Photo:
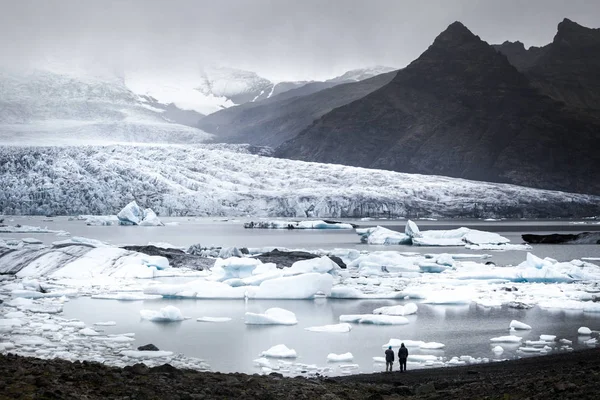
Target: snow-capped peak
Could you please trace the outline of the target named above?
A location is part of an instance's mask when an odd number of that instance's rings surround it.
[[[328,82],[342,82],[359,81],[367,79],[378,75],[396,70],[398,68],[394,68],[385,66],[375,66],[371,67],[363,68],[351,70],[337,77],[328,80]]]

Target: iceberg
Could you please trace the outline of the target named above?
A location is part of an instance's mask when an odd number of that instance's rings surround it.
[[[172,356],[174,352],[166,351],[148,351],[128,350],[124,350],[119,353],[129,358],[142,359],[163,358]]]
[[[180,321],[185,319],[179,309],[173,306],[167,306],[157,311],[155,310],[141,310],[140,313],[141,318],[155,322],[165,322]]]
[[[239,287],[233,287],[221,282],[208,281],[203,279],[199,279],[185,284],[160,284],[149,286],[144,289],[144,294],[155,295],[159,295],[165,297],[188,298],[221,299],[243,299],[247,296],[248,288],[243,286]]]
[[[327,359],[328,362],[349,362],[353,360],[353,356],[352,353],[348,352],[347,353],[339,354],[332,353],[328,354]]]
[[[322,256],[322,257],[304,260],[297,261],[293,263],[291,267],[284,269],[284,276],[290,276],[309,273],[313,272],[318,273],[334,273],[334,271],[340,270],[339,265],[334,262],[327,256]]]
[[[507,336],[504,336],[491,338],[490,341],[493,343],[520,343],[522,340],[522,338],[517,336],[511,335]]]
[[[411,245],[411,237],[403,233],[395,231],[379,226],[375,227],[369,228],[358,228],[354,231],[361,237],[361,242],[374,245],[397,245],[404,244]]]
[[[266,310],[264,314],[260,314],[248,312],[245,313],[245,324],[250,325],[294,325],[298,323],[298,322],[294,313],[290,311],[280,308],[271,308]]]
[[[382,307],[373,310],[373,314],[393,315],[397,316],[401,316],[415,314],[418,309],[417,305],[414,303],[407,303],[406,305],[402,305]]]
[[[295,350],[289,348],[283,344],[279,344],[268,349],[268,350],[261,352],[261,356],[265,357],[278,358],[296,358],[297,354]]]
[[[244,228],[278,229],[354,229],[355,226],[349,223],[344,223],[333,221],[316,220],[300,221],[273,220],[271,221],[262,221],[256,222],[252,221],[244,224]]]
[[[420,231],[416,223],[411,220],[407,220],[407,222],[405,228],[405,234],[411,238],[418,238],[422,236]]]
[[[516,320],[512,320],[509,325],[509,328],[515,330],[531,330],[532,328],[531,326]]]
[[[325,295],[330,295],[333,284],[333,278],[331,274],[309,273],[304,274],[279,278],[272,279],[262,282],[254,292],[249,292],[247,297],[255,299],[311,299],[320,294]]]
[[[205,317],[201,317],[197,318],[197,321],[200,322],[226,322],[231,321],[231,318],[227,317],[213,317],[203,316]]]
[[[313,332],[321,332],[342,333],[346,333],[351,331],[352,327],[350,324],[346,323],[339,323],[341,324],[336,324],[320,326],[310,327],[305,328],[305,330]]]
[[[367,324],[382,325],[404,325],[409,323],[409,320],[407,318],[400,316],[382,315],[360,314],[355,315],[340,315],[339,319],[341,323],[342,322],[347,322]]]
[[[498,346],[493,347],[492,351],[497,355],[501,354],[505,351],[504,350],[501,346],[496,345]]]
[[[92,215],[88,215],[90,216],[85,216],[85,221],[86,225],[91,226],[109,226],[118,225],[120,220],[116,215],[98,216]]]
[[[120,225],[129,225],[152,226],[162,226],[164,225],[159,219],[154,211],[151,208],[143,209],[134,201],[130,201],[117,215]]]
[[[79,329],[79,333],[82,335],[87,336],[95,336],[100,335],[100,333],[90,328],[85,328],[80,330]]]
[[[588,336],[586,335],[591,335],[592,332],[590,328],[586,327],[580,327],[578,330],[578,335],[583,335]]]
[[[211,275],[209,279],[217,281],[225,281],[234,278],[238,278],[242,279],[251,277],[255,268],[263,263],[260,260],[255,258],[249,258],[232,257],[225,259],[217,259],[211,270]]]

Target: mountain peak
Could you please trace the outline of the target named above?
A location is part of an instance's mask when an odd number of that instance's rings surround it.
[[[585,46],[593,43],[597,43],[600,38],[600,29],[594,29],[583,26],[565,17],[558,25],[557,32],[552,43],[559,44],[567,44],[573,46]]]
[[[458,21],[451,24],[441,33],[437,37],[434,42],[434,44],[453,45],[458,45],[469,42],[478,41],[480,40],[478,36],[474,35],[465,25]]]

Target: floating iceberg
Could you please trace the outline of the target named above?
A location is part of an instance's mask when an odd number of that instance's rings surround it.
[[[531,330],[532,328],[531,326],[516,320],[512,320],[509,325],[510,330],[511,329],[518,330]]]
[[[200,322],[226,322],[231,321],[231,318],[229,317],[213,317],[203,316],[205,317],[201,317],[197,318],[197,321]]]
[[[578,334],[581,335],[591,335],[592,332],[590,328],[586,327],[580,327],[578,330]]]
[[[415,303],[408,303],[404,305],[381,307],[373,310],[373,314],[378,314],[400,316],[409,315],[417,313],[418,308]]]
[[[211,270],[210,280],[223,281],[235,278],[239,278],[242,279],[251,277],[255,268],[263,263],[260,260],[255,258],[248,258],[232,257],[225,259],[217,259]]]
[[[341,324],[336,324],[320,326],[311,327],[305,328],[305,330],[313,332],[321,332],[342,333],[346,333],[351,331],[352,327],[350,324],[346,323],[339,323]]]
[[[294,313],[290,311],[280,308],[271,308],[266,310],[264,314],[260,314],[248,312],[245,313],[245,323],[249,325],[294,325],[298,323],[298,322]]]
[[[296,358],[297,354],[295,350],[289,348],[283,344],[278,345],[274,346],[267,350],[262,352],[260,356],[275,358]]]
[[[492,338],[489,340],[493,343],[520,343],[522,340],[522,338],[517,336],[511,335],[507,336],[504,336]]]
[[[304,221],[295,221],[273,220],[269,221],[249,222],[244,224],[245,228],[277,229],[355,229],[352,224],[333,221],[316,220]]]
[[[155,322],[165,322],[180,321],[185,319],[179,309],[173,306],[167,306],[157,311],[155,310],[140,310],[140,316],[144,319],[149,320]]]
[[[162,222],[158,218],[156,214],[153,210],[149,208],[145,209],[140,208],[138,204],[134,201],[132,201],[123,208],[117,215],[118,220],[120,225],[130,225],[153,226],[163,226]]]
[[[332,353],[328,354],[327,359],[327,361],[332,362],[349,362],[353,360],[353,356],[352,353],[348,352],[347,353],[339,354]]]
[[[333,284],[333,278],[331,274],[307,273],[306,274],[272,279],[262,282],[254,292],[249,292],[247,297],[257,299],[313,299],[317,294],[330,295]]]
[[[86,225],[91,226],[109,226],[118,225],[120,221],[116,215],[98,216],[92,215],[88,215],[90,216],[85,216],[85,221]]]
[[[410,245],[412,242],[411,237],[405,234],[398,232],[379,226],[376,227],[356,229],[356,233],[361,236],[361,242],[374,245],[395,245],[406,244]]]
[[[504,349],[500,346],[496,346],[491,350],[497,355],[502,354],[504,351]]]
[[[347,322],[367,324],[382,325],[404,325],[409,323],[409,320],[406,318],[401,316],[381,315],[361,314],[356,315],[340,315],[339,319],[341,323],[342,322]]]
[[[319,273],[332,273],[340,269],[339,265],[334,262],[327,256],[322,256],[322,257],[304,260],[297,261],[293,263],[291,267],[284,269],[284,276],[289,276],[302,274],[314,272]]]

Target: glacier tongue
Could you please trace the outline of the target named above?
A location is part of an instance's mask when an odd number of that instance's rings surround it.
[[[408,216],[463,217],[486,216],[520,217],[594,215],[600,214],[600,197],[596,196],[540,190],[504,184],[496,184],[436,176],[416,175],[327,164],[309,163],[258,156],[239,146],[215,145],[175,146],[116,146],[101,147],[0,147],[0,165],[5,165],[10,173],[0,175],[0,203],[5,214],[112,214],[134,199],[162,215],[221,215],[234,216],[335,218],[346,217],[383,216],[389,217]],[[392,240],[399,243],[409,237],[403,233]]]

